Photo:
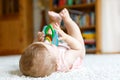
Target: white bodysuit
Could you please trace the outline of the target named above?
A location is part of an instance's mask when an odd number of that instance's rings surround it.
[[[65,60],[65,54],[66,50],[70,49],[70,47],[65,43],[59,43],[58,48],[59,46],[59,53],[58,57],[59,55],[57,62],[57,71],[60,71],[65,72],[67,70],[77,69],[80,68],[82,61],[80,58],[77,58],[73,64],[71,65],[73,66],[68,66]],[[70,53],[69,52],[69,54],[70,54]]]

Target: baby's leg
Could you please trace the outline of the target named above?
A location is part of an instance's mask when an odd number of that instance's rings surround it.
[[[80,57],[82,59],[85,55],[85,50],[83,38],[81,34],[81,32],[78,25],[72,20],[67,9],[63,9],[60,13],[60,17],[61,16],[63,20],[68,33],[72,38],[71,38],[70,37],[66,39],[71,39],[71,41],[69,40],[68,42],[72,42],[68,44],[75,47],[70,47],[73,48],[67,51],[66,52],[65,58],[67,63],[69,64],[67,65],[69,65],[73,64],[76,59]],[[75,39],[72,39],[73,38]],[[80,48],[77,48],[78,47]]]
[[[69,35],[75,38],[81,42],[82,43],[83,43],[83,39],[79,28],[77,24],[72,20],[67,9],[63,9],[60,13],[60,15],[62,18],[64,22],[66,28]]]
[[[60,24],[62,20],[61,16],[57,13],[52,11],[49,11],[48,14],[53,24],[54,23],[58,23],[60,26]]]

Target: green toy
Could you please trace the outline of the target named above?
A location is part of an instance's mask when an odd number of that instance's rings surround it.
[[[59,43],[58,38],[58,34],[51,24],[44,26],[43,31],[45,35],[45,40],[47,40],[51,43],[57,46],[58,46],[58,41]],[[52,33],[51,34],[47,31],[51,30]]]

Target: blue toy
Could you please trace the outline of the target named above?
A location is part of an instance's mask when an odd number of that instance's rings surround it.
[[[43,31],[45,35],[45,40],[47,40],[53,44],[57,46],[58,46],[58,41],[59,43],[58,38],[58,34],[51,24],[44,26]],[[50,29],[52,33],[51,34],[47,32],[49,31]]]

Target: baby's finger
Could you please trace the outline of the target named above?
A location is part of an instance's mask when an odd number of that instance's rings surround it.
[[[44,37],[40,37],[39,36],[38,41],[44,41]]]
[[[42,36],[41,41],[44,41],[44,38]]]
[[[42,32],[38,32],[38,34],[45,34]]]
[[[44,37],[44,33],[42,32],[38,32],[38,37],[42,37],[40,36]]]

